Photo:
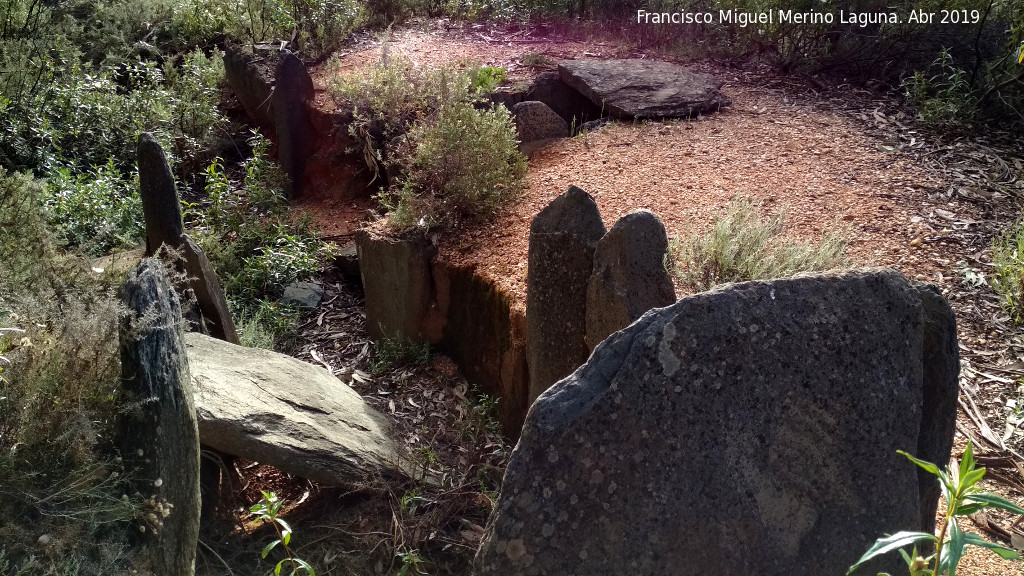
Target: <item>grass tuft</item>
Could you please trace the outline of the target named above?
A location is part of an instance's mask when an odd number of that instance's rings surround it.
[[[851,264],[845,254],[849,241],[844,229],[834,229],[826,232],[818,242],[803,242],[787,240],[783,237],[785,218],[784,210],[762,215],[760,205],[749,199],[738,198],[733,200],[726,214],[715,219],[712,229],[705,234],[694,236],[683,242],[674,242],[670,249],[674,272],[684,285],[696,291],[704,291],[725,283],[788,277],[798,273],[848,268]]]

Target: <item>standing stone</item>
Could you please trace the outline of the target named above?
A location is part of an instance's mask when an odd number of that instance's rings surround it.
[[[543,102],[535,101],[524,101],[512,106],[512,112],[521,148],[534,143],[539,143],[558,138],[564,138],[569,136],[569,127],[566,121]]]
[[[184,269],[188,279],[188,285],[194,294],[208,333],[214,337],[235,344],[240,342],[226,299],[218,278],[205,252],[192,238],[186,235],[180,248],[184,261]]]
[[[586,361],[589,351],[585,341],[587,285],[592,271],[594,251],[605,230],[597,205],[590,195],[578,187],[571,186],[567,191],[554,200],[532,220],[529,239],[527,283],[527,354],[530,382],[529,399],[530,403],[554,383],[568,375]]]
[[[917,468],[895,451],[929,453],[936,462],[948,462],[954,413],[930,409],[956,400],[955,375],[954,323],[948,306],[922,302],[922,293],[896,271],[857,271],[841,274],[738,284],[690,297],[651,313],[599,344],[586,365],[542,395],[532,407],[505,476],[498,505],[475,563],[475,574],[530,575],[690,574],[712,576],[750,575],[841,576],[879,536],[903,530],[932,531],[936,509],[918,483]],[[895,553],[858,574],[906,570]],[[942,387],[929,384],[931,360],[942,365]]]
[[[275,84],[271,105],[275,129],[278,141],[278,157],[282,168],[289,178],[288,197],[295,198],[301,196],[305,177],[306,163],[312,155],[315,131],[309,117],[307,105],[314,97],[314,84],[303,62],[294,54],[286,51],[281,55],[275,75]]]
[[[176,264],[185,274],[188,284],[177,287],[180,292],[190,289],[194,295],[205,326],[212,336],[235,344],[239,343],[236,329],[230,314],[225,296],[210,262],[201,247],[184,232],[180,203],[171,169],[161,146],[150,133],[141,133],[138,139],[138,168],[147,240],[147,255],[156,254],[159,248],[164,245],[180,253],[183,261]]]
[[[367,331],[373,339],[401,337],[421,341],[425,339],[424,323],[429,313],[432,293],[431,262],[433,256],[433,246],[419,233],[401,239],[378,234],[370,230],[361,230],[356,232],[355,236],[365,297]]]
[[[638,210],[621,217],[598,243],[594,258],[594,269],[589,281],[587,294],[586,341],[591,350],[609,335],[629,325],[650,309],[667,306],[675,302],[674,286],[663,261],[669,247],[666,232],[661,220],[650,211]]]
[[[523,100],[541,101],[549,106],[567,122],[576,131],[586,122],[598,119],[602,116],[601,108],[575,89],[563,82],[558,71],[547,71],[537,75],[524,95]]]
[[[140,189],[147,239],[147,255],[153,255],[163,243],[175,248],[183,242],[184,230],[179,196],[176,190],[174,178],[162,147],[150,133],[144,132],[139,135],[137,147]]]
[[[147,536],[154,573],[161,576],[178,576],[192,574],[199,529],[200,504],[199,485],[200,450],[199,437],[183,331],[180,303],[157,259],[149,258],[142,261],[129,275],[121,289],[121,298],[129,312],[121,323],[120,348],[122,369],[121,382],[126,410],[121,416],[118,425],[123,458],[139,492],[146,498],[153,497],[148,516],[141,518]],[[161,510],[170,510],[165,518]]]

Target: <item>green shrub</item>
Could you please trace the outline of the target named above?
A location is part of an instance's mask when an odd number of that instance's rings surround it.
[[[374,342],[373,355],[370,361],[371,372],[375,375],[383,373],[397,366],[405,364],[412,364],[422,366],[429,364],[431,357],[430,345],[426,342],[418,342],[404,336],[396,336],[380,339]]]
[[[53,574],[58,566],[69,566],[68,574],[124,572],[115,565],[97,566],[104,559],[84,554],[95,550],[93,535],[101,525],[110,536],[126,528],[138,502],[122,500],[124,480],[110,451],[114,419],[118,411],[119,368],[117,320],[121,311],[113,279],[90,271],[88,262],[59,250],[44,223],[42,186],[23,175],[8,175],[0,167],[0,354],[3,371],[0,375],[0,484],[6,506],[0,529],[6,536],[0,546],[0,563],[25,568],[27,574]],[[45,531],[71,545],[30,563],[35,547],[22,545],[24,535],[31,543]],[[106,543],[110,550],[120,546],[120,540]],[[111,560],[111,564],[124,563],[124,557]]]
[[[940,128],[954,128],[971,126],[978,119],[979,111],[977,99],[967,79],[968,75],[966,71],[955,66],[948,50],[944,49],[928,70],[915,72],[911,77],[904,81],[903,86],[906,96],[917,112],[918,118],[928,125]]]
[[[73,174],[69,168],[61,167],[55,169],[48,180],[46,188],[45,199],[48,221],[65,245],[79,248],[91,255],[102,255],[115,248],[135,246],[144,235],[144,223],[136,173],[125,179],[118,171],[110,158],[105,165],[98,166],[89,172]]]
[[[724,216],[716,218],[710,231],[674,245],[670,250],[674,269],[683,284],[697,291],[703,291],[724,283],[786,277],[801,272],[821,271],[847,267],[851,264],[844,254],[849,241],[842,230],[832,230],[824,234],[819,242],[796,242],[783,239],[785,214],[783,210],[762,217],[759,205],[748,199],[735,199]]]
[[[1024,322],[1024,220],[1018,220],[1003,236],[994,242],[992,259],[995,271],[991,278],[991,283],[993,288],[999,296],[1002,305],[1008,311],[1015,322]]]
[[[407,135],[408,155],[401,160],[405,176],[391,192],[381,195],[384,205],[391,208],[392,224],[399,228],[421,225],[428,227],[453,225],[461,219],[493,213],[503,204],[516,197],[523,189],[527,163],[519,152],[515,129],[505,107],[495,107],[489,110],[479,110],[467,103],[456,103],[443,108],[434,122],[417,125]]]

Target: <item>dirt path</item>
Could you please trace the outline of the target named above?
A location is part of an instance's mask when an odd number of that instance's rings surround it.
[[[524,306],[528,231],[533,216],[570,185],[578,185],[595,196],[607,226],[632,209],[649,208],[663,219],[670,236],[683,237],[706,230],[734,196],[754,197],[770,209],[786,208],[789,234],[809,240],[836,225],[847,227],[853,240],[849,251],[858,265],[897,267],[909,278],[938,284],[952,301],[959,317],[961,348],[965,358],[992,358],[997,339],[1009,339],[1018,332],[991,334],[990,315],[999,314],[988,291],[961,294],[960,262],[979,265],[997,219],[951,178],[920,160],[928,155],[916,154],[925,139],[882,112],[844,101],[842,93],[827,100],[801,84],[792,85],[761,75],[703,64],[696,67],[719,76],[733,105],[720,113],[689,122],[612,124],[596,131],[549,144],[532,154],[525,195],[493,221],[441,243],[441,257],[475,267],[496,282]],[[643,57],[652,55],[608,42],[562,40],[522,31],[504,32],[482,29],[448,30],[431,27],[394,32],[386,50],[403,53],[419,66],[474,62],[508,68],[512,81],[522,81],[535,71],[520,64],[526,54],[543,54],[553,58]],[[344,235],[356,227],[366,203],[349,202],[337,213],[329,209],[330,200],[306,207],[330,234]],[[383,45],[369,36],[341,55],[339,69],[319,68],[313,76],[321,89],[328,74],[355,70],[379,59]],[[976,548],[962,562],[959,574],[982,576],[1024,573],[1019,564],[1000,560]],[[964,380],[990,421],[1001,417],[1007,383],[989,380],[979,385],[969,373]],[[1019,502],[1024,496],[1004,483],[986,487]],[[893,122],[901,131],[898,143],[869,127],[893,128]],[[962,413],[959,427],[975,436],[976,425]],[[953,456],[959,457],[967,441],[961,430]],[[1005,363],[1017,360],[1000,352]],[[319,102],[330,106],[321,90]]]

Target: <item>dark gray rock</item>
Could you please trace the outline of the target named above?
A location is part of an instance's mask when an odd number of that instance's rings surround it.
[[[358,253],[358,249],[354,241],[342,246],[338,251],[334,261],[335,266],[341,274],[347,279],[354,279],[358,281],[360,277],[360,273]]]
[[[559,73],[562,81],[585,96],[602,109],[604,114],[624,119],[643,118],[689,118],[705,112],[716,111],[732,102],[718,90],[723,83],[703,74],[693,73],[675,64],[650,60],[627,59],[623,60],[588,60],[564,61],[559,64]]]
[[[598,119],[602,116],[601,108],[577,90],[563,82],[558,71],[540,73],[533,81],[522,100],[531,100],[544,102],[565,120],[573,130],[578,130],[580,126],[586,122]]]
[[[137,146],[140,192],[145,222],[147,242],[147,255],[153,255],[164,243],[176,248],[183,242],[184,230],[180,202],[171,169],[161,146],[150,133],[144,132],[139,135]]]
[[[199,433],[203,444],[229,454],[271,465],[298,476],[332,484],[364,480],[383,475],[393,477],[407,475],[400,465],[401,459],[388,435],[388,421],[364,402],[358,393],[324,369],[272,351],[238,346],[191,332],[186,337],[192,380],[194,384]]]
[[[398,239],[366,230],[360,230],[355,234],[365,298],[367,331],[373,339],[403,337],[421,341],[425,336],[424,324],[430,309],[432,294],[431,263],[434,253],[432,245],[418,233]]]
[[[512,107],[516,104],[524,100],[525,90],[505,87],[500,87],[488,95],[490,102],[496,105],[502,105],[511,111]]]
[[[667,574],[681,571],[701,576],[749,574],[809,576],[842,575],[879,536],[901,530],[932,531],[935,508],[919,485],[916,467],[895,452],[899,449],[931,454],[936,462],[947,462],[954,414],[928,412],[925,360],[929,332],[935,331],[937,363],[951,369],[955,336],[947,307],[922,302],[922,294],[895,271],[857,272],[730,285],[651,312],[598,346],[586,365],[542,395],[533,405],[506,472],[498,505],[475,563],[476,575]],[[901,559],[894,555],[863,573],[906,570]],[[935,388],[936,406],[955,400],[956,389]],[[931,429],[950,437],[931,438]],[[943,383],[953,373],[943,370]]]
[[[137,490],[145,497],[153,496],[152,518],[141,518],[148,540],[148,557],[154,573],[163,576],[176,576],[192,573],[199,530],[200,505],[199,482],[200,452],[198,431],[183,330],[180,303],[158,259],[148,258],[130,272],[121,289],[121,298],[128,310],[121,323],[120,338],[122,405],[127,408],[119,415],[118,428],[123,459]],[[170,514],[162,518],[161,509],[168,509]]]
[[[318,306],[324,295],[324,290],[319,284],[308,282],[295,282],[286,287],[282,299],[283,303],[306,309],[313,309]]]
[[[522,149],[558,138],[564,138],[569,136],[569,127],[565,120],[544,103],[537,101],[525,101],[514,105],[512,109],[513,118]]]
[[[257,55],[251,46],[241,46],[229,42],[225,46],[224,62],[225,68],[225,76],[231,88],[251,119],[266,133],[274,131],[274,120],[271,108],[271,95],[273,91],[274,72],[276,64],[276,52],[265,52]]]
[[[667,306],[675,302],[674,286],[665,266],[664,260],[668,247],[666,231],[659,218],[650,211],[640,210],[629,213],[619,219],[597,245],[594,257],[594,269],[589,281],[587,294],[586,339],[588,347],[592,349],[609,335],[629,325],[650,309]]]
[[[183,266],[188,279],[188,286],[194,294],[206,331],[213,337],[235,344],[239,344],[239,338],[223,291],[213,267],[202,248],[186,234],[179,248],[184,261]]]
[[[922,422],[921,434],[915,456],[934,463],[944,463],[948,461],[953,442],[959,385],[959,359],[955,316],[948,303],[935,286],[922,283],[914,283],[921,297],[924,322],[923,355],[923,413],[931,416]],[[933,513],[940,495],[939,486],[934,476],[922,470],[918,470],[920,485],[923,496],[922,523],[928,525],[933,521]]]
[[[289,178],[288,194],[292,199],[301,196],[305,179],[305,171],[307,162],[312,155],[316,134],[307,109],[307,105],[314,97],[314,84],[303,62],[295,54],[285,51],[280,57],[275,75],[275,85],[271,101],[271,107],[278,144],[278,156],[281,167]]]
[[[529,371],[530,403],[555,382],[570,374],[586,360],[589,350],[585,341],[587,285],[592,272],[594,251],[605,230],[597,205],[591,196],[578,187],[572,186],[554,200],[532,220],[529,237],[527,283],[527,355]]]

